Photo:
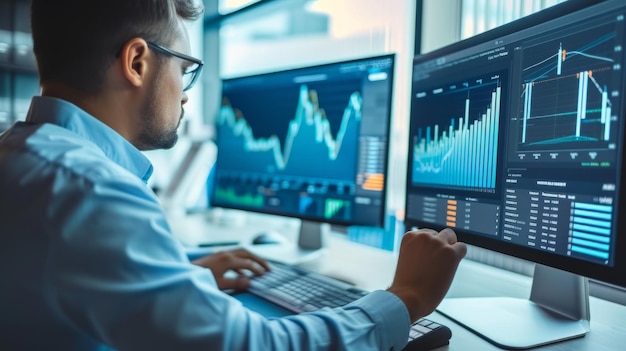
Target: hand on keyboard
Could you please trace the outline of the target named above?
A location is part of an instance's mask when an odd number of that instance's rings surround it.
[[[237,248],[230,250],[213,253],[213,254],[201,257],[192,261],[196,265],[211,269],[216,279],[219,288],[223,290],[228,289],[246,289],[249,285],[249,279],[240,273],[246,270],[254,274],[263,274],[269,267],[267,261],[259,257],[244,249]],[[236,272],[236,275],[228,275],[229,272]]]
[[[368,292],[332,278],[294,266],[277,263],[271,263],[271,270],[263,275],[251,278],[249,292],[296,313],[314,311],[326,307],[339,307],[351,302],[367,294]],[[411,326],[408,345],[403,350],[410,351],[417,351],[428,350],[448,344],[451,336],[450,328],[422,317]]]
[[[269,271],[263,275],[252,278],[249,291],[258,296],[262,297],[296,313],[312,311],[326,307],[339,307],[351,302],[367,294],[368,292],[332,278],[293,266],[274,263]]]

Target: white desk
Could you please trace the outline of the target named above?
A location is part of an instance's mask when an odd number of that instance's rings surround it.
[[[396,258],[393,253],[348,241],[344,235],[335,233],[328,236],[326,254],[318,259],[302,264],[302,266],[352,283],[367,290],[384,289],[390,285],[395,270]],[[626,306],[591,297],[591,331],[584,337],[533,349],[540,351],[548,350],[569,351],[579,350],[594,351],[611,351],[626,350]],[[506,296],[528,298],[532,279],[527,277],[468,260],[463,259],[447,296],[452,297],[487,296]],[[238,240],[245,244],[260,230],[270,228],[280,230],[288,237],[293,239],[298,228],[298,222],[294,220],[279,221],[267,220],[260,216],[232,226],[217,226],[211,223],[202,215],[184,217],[173,217],[171,222],[174,233],[185,243],[192,244],[203,242]],[[501,350],[435,311],[428,318],[446,325],[452,329],[453,334],[450,345],[437,350],[461,350],[465,351],[482,350]]]

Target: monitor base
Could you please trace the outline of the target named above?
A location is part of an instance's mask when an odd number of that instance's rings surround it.
[[[263,258],[288,264],[298,264],[310,261],[320,257],[326,252],[324,247],[325,243],[325,238],[330,231],[330,227],[327,223],[323,223],[301,220],[300,229],[298,234],[297,243],[292,242],[271,244],[253,245],[246,247],[251,252]]]
[[[497,346],[509,349],[525,349],[584,336],[589,330],[589,321],[582,321],[572,320],[547,310],[526,299],[502,297],[478,297],[474,298],[446,298],[436,310]]]
[[[588,282],[586,278],[567,272],[538,264],[535,267],[530,299],[503,297],[471,297],[447,298],[437,307],[437,311],[497,346],[508,349],[526,349],[584,336],[590,329]]]

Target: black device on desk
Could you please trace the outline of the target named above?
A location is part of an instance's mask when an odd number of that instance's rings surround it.
[[[323,247],[322,231],[330,224],[385,227],[386,180],[395,54],[388,54],[280,71],[222,79],[222,103],[216,122],[217,157],[211,175],[212,183],[209,195],[210,206],[297,218],[301,219],[297,250],[305,254]],[[268,258],[281,259],[291,253],[275,254],[273,258],[262,254],[263,249],[276,251],[272,245],[259,245],[254,247],[254,252]],[[257,228],[262,232],[269,228]]]
[[[252,277],[248,292],[294,313],[310,312],[326,307],[334,308],[342,306],[354,301],[367,294],[368,292],[333,278],[296,266],[283,264],[278,262],[271,262],[271,271],[261,276]],[[408,343],[404,350],[410,350],[415,351],[428,350],[448,344],[451,336],[451,330],[446,326],[425,318],[421,318],[411,326]]]
[[[626,196],[624,155],[626,151],[626,1],[568,1],[480,35],[414,58],[413,68],[405,222],[406,227],[455,228],[461,241],[536,262],[531,294],[528,300],[502,297],[445,298],[438,310],[496,345],[521,349],[582,336],[590,330],[587,277],[626,288]]]

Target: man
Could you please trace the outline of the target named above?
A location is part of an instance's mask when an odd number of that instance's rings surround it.
[[[434,310],[445,294],[466,248],[452,230],[408,232],[403,239],[393,284],[385,291],[376,291],[345,307],[270,320],[248,310],[220,289],[247,287],[247,278],[225,279],[224,272],[248,270],[260,275],[269,267],[265,261],[243,250],[220,253],[190,262],[171,232],[157,198],[145,184],[153,168],[139,150],[173,147],[189,89],[198,75],[202,63],[190,56],[190,44],[184,21],[198,18],[203,11],[190,0],[118,0],[96,1],[72,0],[32,0],[32,31],[43,96],[34,96],[26,122],[15,125],[0,137],[0,276],[3,286],[0,293],[0,350],[104,350],[199,350],[348,349],[399,350],[406,344],[410,323]]]

